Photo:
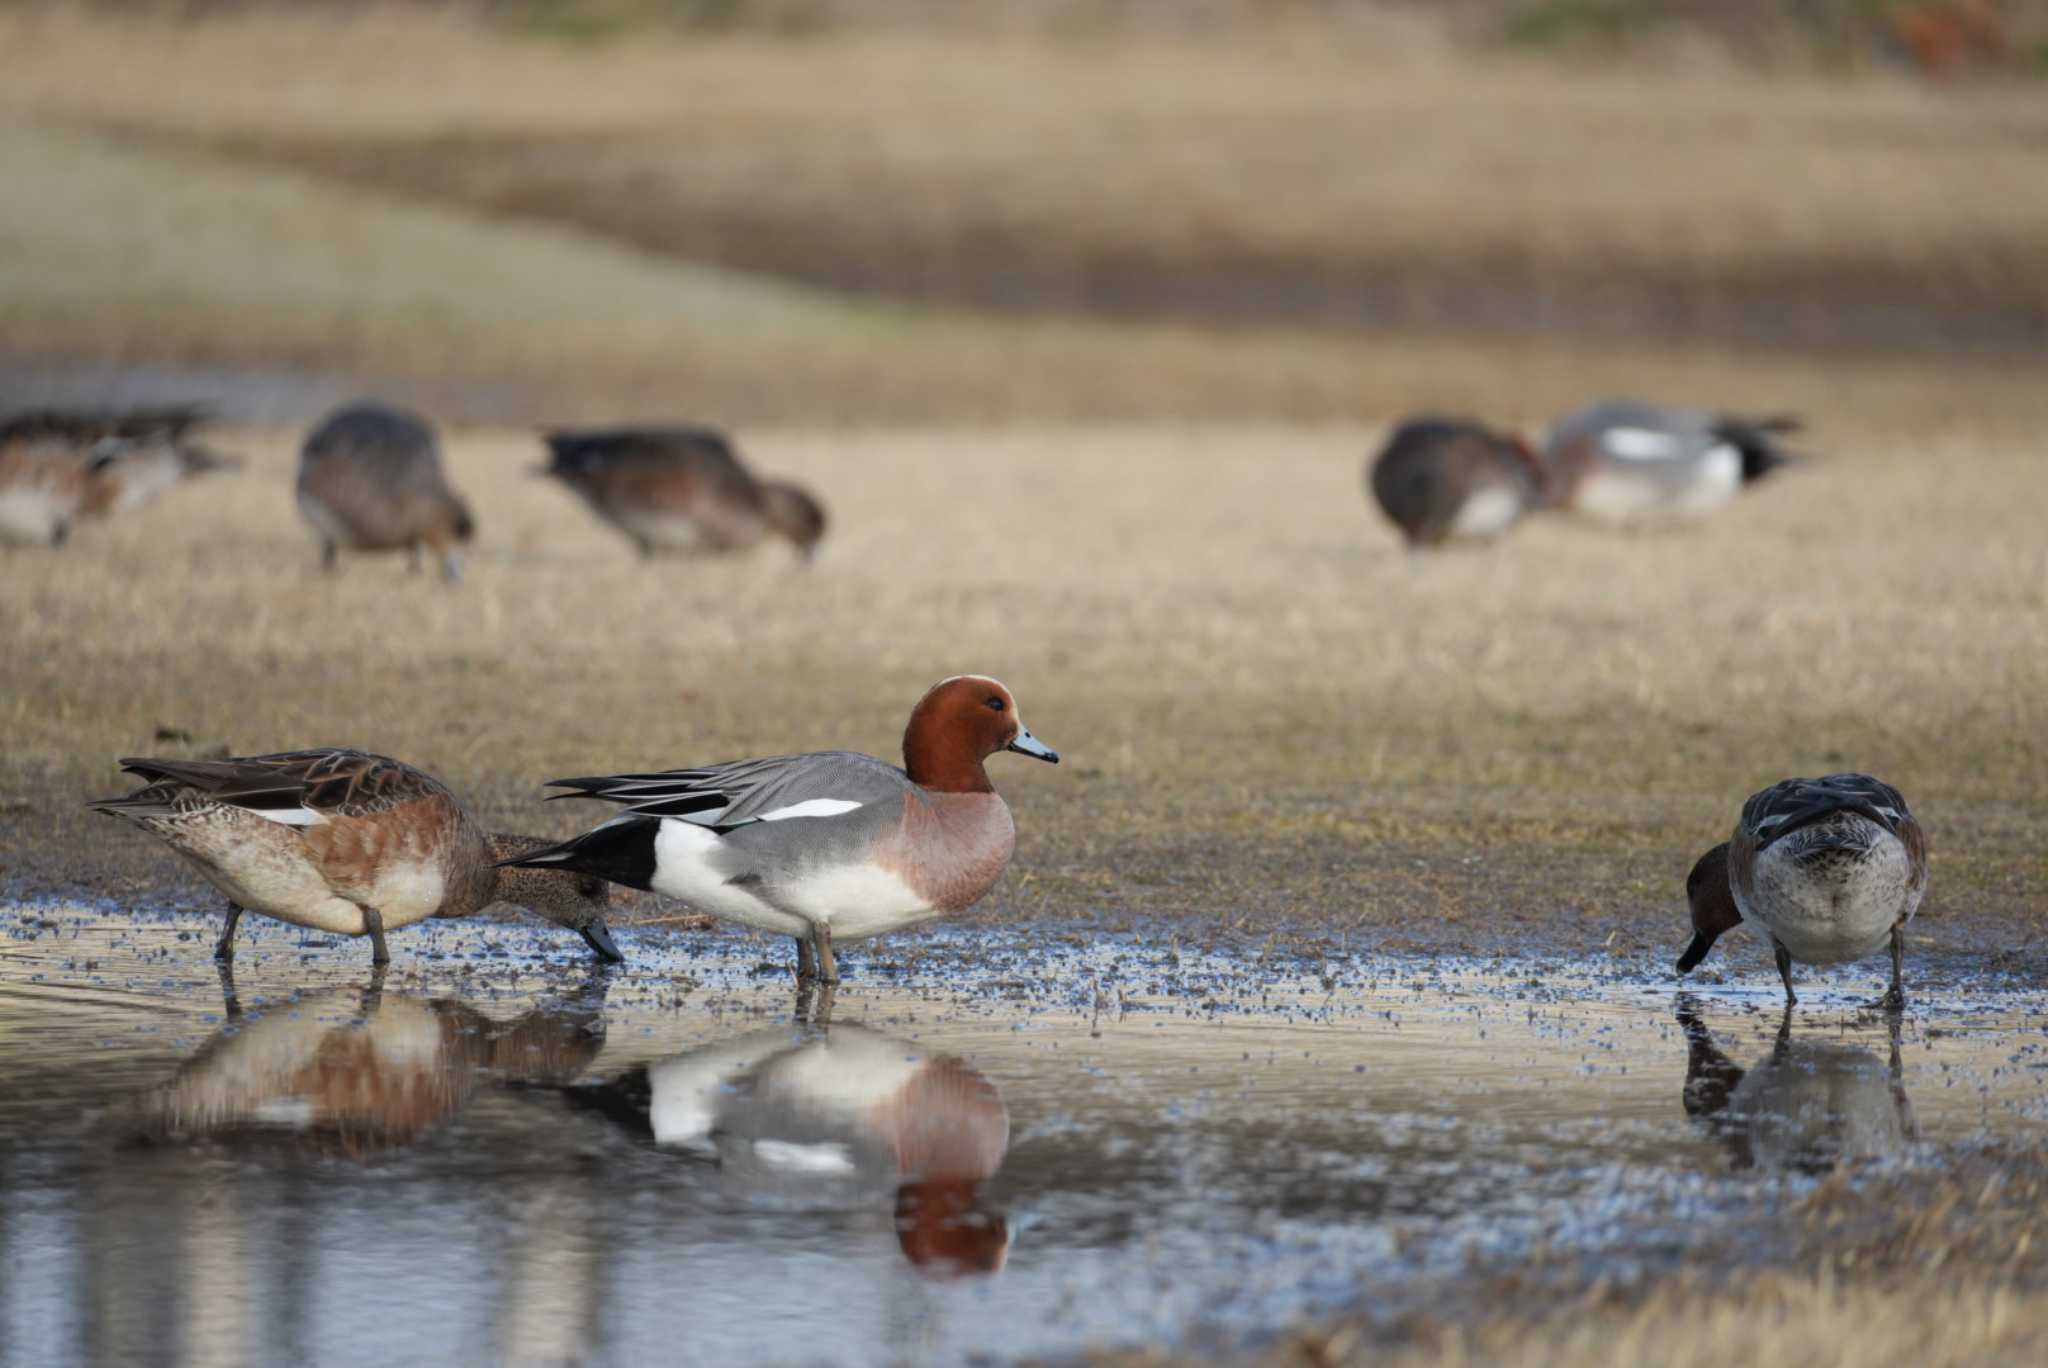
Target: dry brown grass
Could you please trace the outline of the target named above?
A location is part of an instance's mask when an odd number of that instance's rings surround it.
[[[451,459],[483,527],[470,582],[452,591],[374,559],[323,577],[289,504],[289,437],[245,439],[251,468],[89,533],[61,554],[14,554],[0,583],[3,820],[16,876],[89,888],[183,877],[139,840],[115,839],[75,804],[117,785],[113,757],[153,749],[159,725],[242,751],[341,741],[396,752],[443,774],[505,824],[565,831],[590,814],[532,802],[538,782],[554,775],[841,744],[892,753],[909,703],[934,678],[968,668],[999,674],[1067,765],[996,764],[1020,816],[1020,856],[992,907],[1011,916],[1158,911],[1254,925],[1293,914],[1385,944],[1491,944],[1525,922],[1563,943],[1652,948],[1671,940],[1682,873],[1752,788],[1786,774],[1864,766],[1901,784],[1928,826],[1938,861],[1927,932],[1937,946],[2010,944],[2015,919],[2034,933],[2044,886],[2048,549],[2038,534],[2033,431],[1967,424],[1909,441],[1853,424],[1829,433],[1830,456],[1765,487],[1707,526],[1651,536],[1539,521],[1493,550],[1411,560],[1358,492],[1368,429],[1168,429],[746,434],[758,465],[812,483],[830,505],[837,529],[809,574],[780,553],[706,564],[644,564],[561,493],[524,474],[537,448],[517,435],[456,434]]]
[[[387,16],[350,25],[272,18],[157,29],[69,19],[7,23],[0,40],[21,57],[0,95],[5,112],[199,141],[490,210],[577,224],[680,256],[943,300],[1317,318],[1846,340],[1930,340],[1950,326],[2040,344],[2048,293],[2048,111],[2028,86],[1939,91],[1897,79],[1825,80],[1714,70],[1569,69],[1316,42],[1010,38],[890,32],[790,41],[755,36],[578,47],[511,41],[445,19]]]

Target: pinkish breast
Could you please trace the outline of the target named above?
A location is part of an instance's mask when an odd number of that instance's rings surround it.
[[[960,912],[981,898],[1000,876],[1014,850],[1015,828],[1007,804],[995,793],[955,793],[924,791],[908,797],[902,821],[875,852],[878,862],[905,880],[934,909],[943,913]]]

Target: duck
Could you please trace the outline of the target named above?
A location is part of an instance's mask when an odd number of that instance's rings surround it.
[[[772,532],[790,540],[805,561],[812,559],[827,527],[826,511],[810,492],[792,483],[757,479],[741,460],[727,434],[709,427],[673,426],[549,432],[544,435],[551,461],[537,472],[561,482],[602,518],[630,538],[645,558],[667,551],[722,553],[750,549]]]
[[[838,1210],[893,1200],[898,1245],[907,1261],[937,1279],[1001,1271],[1010,1245],[1007,1222],[984,1204],[984,1188],[1004,1161],[1009,1141],[1009,1115],[996,1086],[964,1059],[850,1022],[828,1028],[753,1032],[653,1062],[610,1081],[564,1090],[571,1104],[604,1115],[634,1138],[664,1152],[716,1159],[720,1183],[785,1207]]]
[[[1621,523],[1658,515],[1701,516],[1720,508],[1745,488],[1795,459],[1778,444],[1778,437],[1801,430],[1800,420],[1790,416],[1743,417],[1630,400],[1608,400],[1584,406],[1555,422],[1542,449],[1547,505],[1566,508],[1598,520]]]
[[[1744,805],[1731,839],[1699,856],[1688,876],[1687,893],[1695,934],[1675,968],[1687,974],[1704,959],[1719,936],[1745,922],[1762,931],[1771,942],[1789,1006],[1797,1001],[1792,978],[1792,963],[1830,964],[1862,959],[1889,943],[1892,967],[1889,989],[1876,1005],[1894,1014],[1904,1009],[1903,933],[1924,898],[1929,876],[1925,835],[1898,789],[1863,773],[1840,773],[1818,778],[1789,778],[1751,795]]]
[[[190,432],[208,416],[202,406],[186,406],[118,411],[34,411],[0,422],[0,543],[54,547],[65,545],[79,521],[140,509],[185,481],[208,473],[236,469],[240,463],[190,439]]]
[[[127,820],[168,844],[228,898],[226,923],[214,949],[217,961],[232,961],[238,921],[245,910],[327,933],[371,938],[375,966],[389,963],[386,933],[428,918],[465,916],[503,900],[578,932],[597,956],[612,963],[623,959],[606,926],[609,893],[602,879],[569,871],[513,868],[507,858],[548,845],[542,838],[486,832],[457,796],[436,778],[397,759],[349,748],[335,747],[218,760],[122,759],[121,769],[146,781],[140,790],[88,803],[90,809]]]
[[[475,537],[476,524],[467,504],[448,482],[434,429],[419,415],[379,403],[359,402],[333,411],[310,432],[302,447],[296,485],[297,506],[320,542],[322,569],[336,570],[340,548],[363,551],[406,549],[413,569],[419,569],[424,548],[440,560],[444,580],[458,583],[463,573],[462,547]]]
[[[1904,1088],[1899,1017],[1889,1017],[1889,1060],[1881,1060],[1868,1049],[1832,1039],[1795,1039],[1788,1005],[1769,1054],[1746,1071],[1718,1048],[1694,998],[1680,994],[1676,1014],[1687,1041],[1688,1062],[1682,1100],[1687,1115],[1723,1143],[1733,1168],[1825,1175],[1845,1163],[1900,1154],[1920,1137],[1917,1117]]]
[[[1424,416],[1399,424],[1367,469],[1367,486],[1386,516],[1400,529],[1411,549],[1429,548],[1454,539],[1488,540],[1500,535],[1542,502],[1544,470],[1519,436],[1494,432],[1472,421]]]
[[[1006,751],[1057,764],[1060,756],[1025,728],[1011,690],[990,676],[969,674],[934,683],[912,710],[903,738],[904,767],[848,750],[738,760],[684,769],[553,780],[546,786],[619,805],[625,813],[569,841],[509,858],[514,866],[570,870],[679,899],[709,915],[796,939],[798,980],[838,981],[834,941],[864,939],[965,910],[990,890],[1014,852],[1014,824],[1008,807],[991,785],[983,762]]]

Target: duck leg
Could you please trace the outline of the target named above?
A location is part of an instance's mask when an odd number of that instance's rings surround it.
[[[389,956],[385,938],[385,930],[382,915],[377,909],[365,906],[361,909],[363,914],[366,932],[371,939],[373,947],[372,966],[383,966],[389,963]]]
[[[814,926],[812,938],[817,958],[817,977],[821,983],[829,985],[839,981],[833,949],[831,932],[829,924],[821,922]]]
[[[230,1023],[237,1021],[242,1014],[233,973],[232,958],[217,960],[217,969],[224,1000],[224,1017]]]
[[[1784,984],[1787,1006],[1796,1005],[1797,999],[1793,987],[1791,967],[1792,960],[1788,950],[1773,936],[1772,941],[1777,966]]]
[[[338,548],[336,543],[332,541],[323,541],[321,553],[321,570],[331,573],[338,569]]]
[[[215,960],[223,965],[232,963],[234,956],[234,938],[243,908],[232,900],[227,903],[227,913],[224,928],[217,941],[214,953]]]
[[[817,961],[810,939],[799,936],[796,940],[797,952],[797,978],[800,983],[814,980],[817,976]]]
[[[1895,1015],[1903,1012],[1906,1002],[1902,981],[1903,955],[1903,927],[1895,925],[1890,934],[1890,950],[1892,966],[1891,982],[1887,992],[1875,1005],[1882,1010]]]

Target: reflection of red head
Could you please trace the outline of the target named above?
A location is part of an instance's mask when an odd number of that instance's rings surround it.
[[[912,1265],[931,1278],[944,1279],[998,1272],[1005,1264],[1009,1243],[1007,1224],[1002,1215],[978,1207],[979,1183],[968,1180],[951,1179],[906,1183],[897,1191],[896,1228],[901,1249]]]

